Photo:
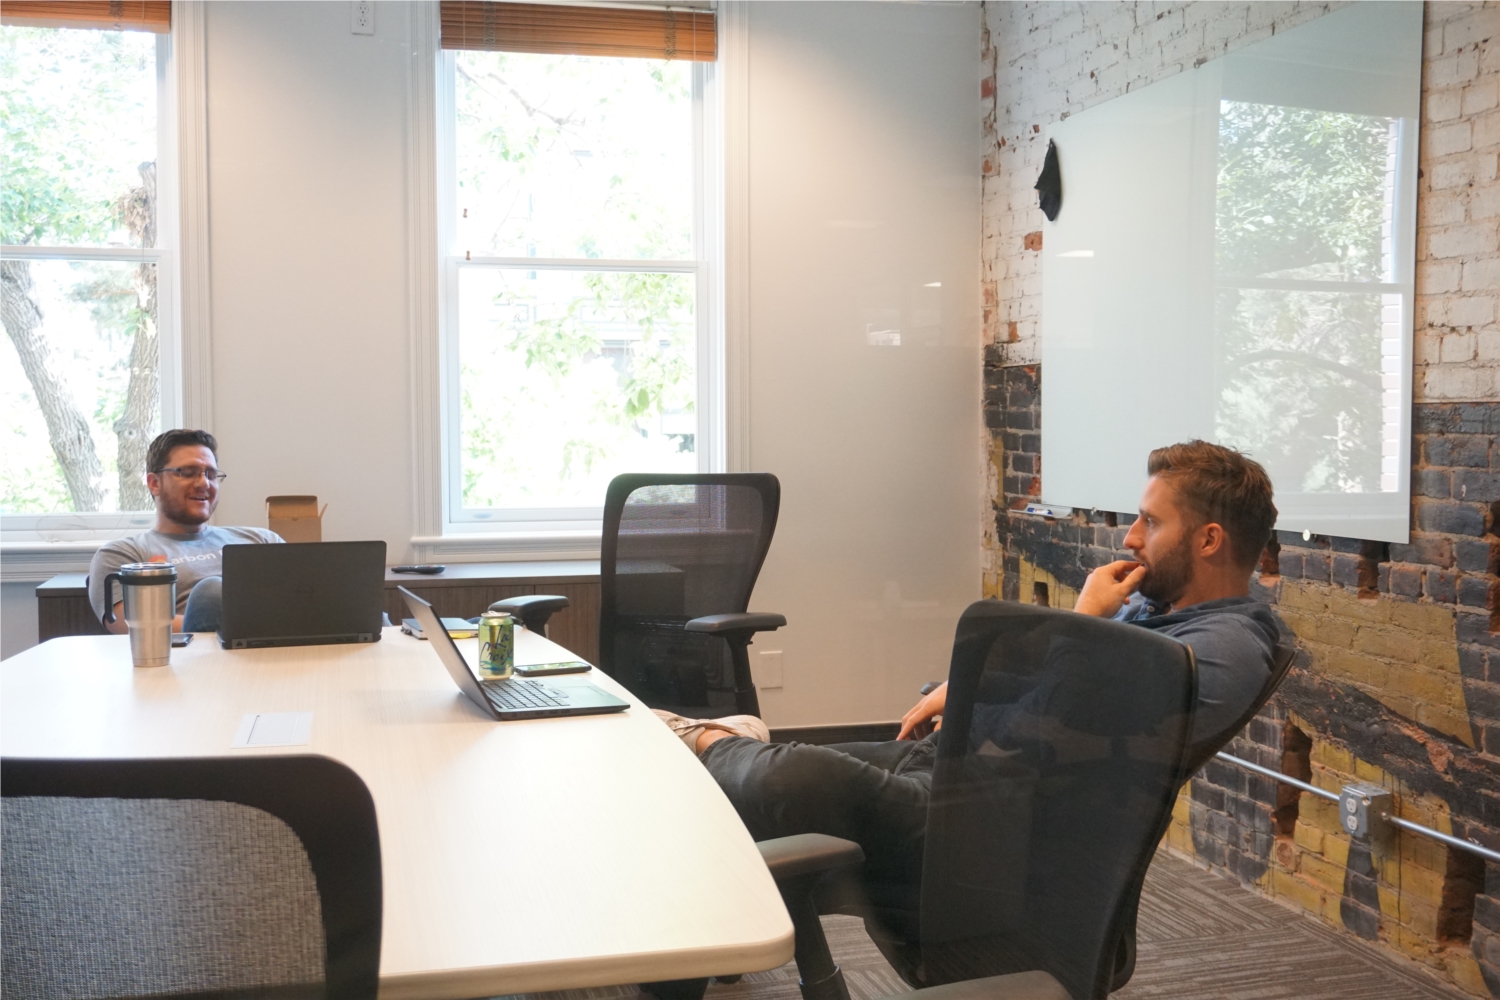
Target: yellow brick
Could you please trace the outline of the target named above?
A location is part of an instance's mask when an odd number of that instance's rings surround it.
[[[1398,865],[1392,866],[1389,877],[1384,869],[1380,872],[1382,881],[1394,888],[1398,887],[1404,903],[1409,902],[1419,902],[1435,908],[1441,904],[1442,897],[1443,875],[1415,865]]]
[[[1314,657],[1313,666],[1327,676],[1341,678],[1374,689],[1381,689],[1387,684],[1388,668],[1386,664],[1363,653],[1334,650],[1321,657]]]
[[[1337,804],[1304,792],[1299,803],[1299,820],[1308,823],[1326,831],[1336,830],[1340,828],[1340,821]],[[1324,784],[1315,780],[1314,784]]]
[[[1378,884],[1377,889],[1380,911],[1383,917],[1389,918],[1393,922],[1399,921],[1399,912],[1400,902],[1397,893],[1392,889]]]
[[[1314,886],[1278,869],[1272,869],[1271,889],[1274,895],[1290,902],[1313,914],[1322,914],[1324,907],[1324,894]]]
[[[1349,649],[1353,645],[1358,629],[1355,623],[1344,618],[1322,615],[1305,617],[1304,631],[1298,631],[1298,636],[1306,641],[1323,644],[1336,649]]]
[[[1325,898],[1323,918],[1326,922],[1336,927],[1343,927],[1343,922],[1341,909],[1342,895],[1330,894]]]
[[[1315,740],[1309,758],[1311,763],[1318,764],[1337,772],[1344,774],[1352,774],[1354,769],[1352,754],[1347,750],[1327,741]]]
[[[1445,847],[1428,837],[1403,831],[1397,831],[1397,843],[1400,857],[1403,865],[1423,868],[1441,874],[1446,871],[1447,856]]]
[[[1460,988],[1476,996],[1484,996],[1488,990],[1476,960],[1470,955],[1452,949],[1444,957],[1445,970]]]
[[[1323,843],[1323,855],[1326,860],[1341,867],[1346,867],[1350,845],[1350,840],[1346,837],[1325,833]]]
[[[1180,793],[1174,802],[1172,810],[1173,821],[1176,822],[1186,824],[1190,822],[1190,798],[1185,794],[1186,786],[1184,786],[1184,793]]]
[[[1339,588],[1329,590],[1327,597],[1327,605],[1329,613],[1353,619],[1363,624],[1388,624],[1392,619],[1392,608],[1394,603],[1386,598],[1375,601],[1363,601]]]
[[[1404,893],[1400,896],[1400,920],[1404,930],[1408,931],[1414,936],[1422,938],[1430,946],[1436,940],[1437,907],[1424,901],[1413,899]]]
[[[1355,776],[1360,780],[1382,785],[1386,785],[1386,776],[1384,771],[1365,761],[1355,758]]]
[[[1323,850],[1324,834],[1322,830],[1314,826],[1299,821],[1295,826],[1294,837],[1294,842],[1304,850],[1316,855],[1321,855]]]
[[[1315,585],[1299,581],[1284,581],[1283,588],[1278,607],[1279,612],[1285,609],[1296,611],[1300,610],[1312,614],[1323,614],[1327,606],[1325,594]]]
[[[1427,637],[1446,640],[1451,643],[1455,634],[1455,615],[1453,611],[1440,606],[1385,600],[1380,603],[1387,605],[1386,615],[1388,620],[1397,627],[1415,632]]]
[[[1386,692],[1406,697],[1420,704],[1431,706],[1443,706],[1449,704],[1452,695],[1453,679],[1445,675],[1401,666],[1392,666],[1387,673]]]
[[[1433,960],[1432,950],[1434,941],[1426,939],[1404,927],[1396,926],[1389,928],[1386,940],[1389,945],[1399,952],[1417,961],[1430,965]]]
[[[1455,640],[1450,632],[1450,637],[1446,640],[1425,640],[1420,645],[1419,662],[1428,669],[1452,674],[1457,678],[1460,674],[1457,650]]]
[[[1402,661],[1415,659],[1415,651],[1410,637],[1381,628],[1362,625],[1355,636],[1353,646],[1354,651],[1381,658]]]
[[[1472,748],[1476,746],[1471,726],[1466,715],[1461,715],[1447,709],[1423,705],[1418,705],[1415,718],[1418,722],[1438,731],[1454,737]]]
[[[1344,885],[1345,868],[1331,864],[1319,856],[1305,853],[1299,859],[1299,873],[1305,877],[1310,879],[1323,889],[1336,895],[1342,894]]]

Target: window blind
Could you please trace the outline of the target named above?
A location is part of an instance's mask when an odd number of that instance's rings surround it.
[[[635,9],[461,0],[442,0],[440,10],[442,48],[455,49],[708,61],[716,60],[716,26],[713,12],[641,8]]]
[[[0,25],[15,26],[146,31],[165,34],[171,30],[171,0],[6,0],[0,7]]]

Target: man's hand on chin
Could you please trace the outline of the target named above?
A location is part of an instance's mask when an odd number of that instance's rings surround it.
[[[1139,586],[1146,573],[1146,567],[1137,561],[1119,560],[1098,568],[1089,575],[1075,605],[1074,610],[1081,613],[1102,617],[1111,617],[1117,613]]]

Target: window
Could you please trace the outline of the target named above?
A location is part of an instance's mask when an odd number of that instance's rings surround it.
[[[607,482],[621,472],[689,472],[719,468],[714,251],[715,158],[712,154],[713,20],[710,14],[565,6],[444,2],[442,8],[439,165],[444,371],[445,527],[458,532],[535,529],[597,523]]]
[[[145,452],[153,436],[176,414],[178,390],[162,359],[174,357],[174,175],[163,149],[171,148],[168,76],[170,3],[6,3],[0,35],[6,96],[0,115],[4,130],[0,211],[0,313],[7,337],[0,354],[1,475],[0,508],[6,529],[119,528],[138,522],[152,505],[144,480]]]

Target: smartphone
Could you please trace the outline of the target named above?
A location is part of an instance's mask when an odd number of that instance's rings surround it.
[[[548,663],[532,664],[516,664],[514,670],[516,674],[527,677],[577,673],[585,672],[592,669],[591,665],[584,661],[577,660]]]
[[[185,647],[189,645],[194,637],[194,633],[173,633],[171,644],[174,647]]]

